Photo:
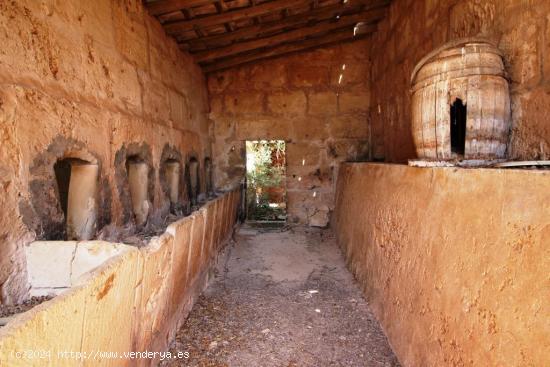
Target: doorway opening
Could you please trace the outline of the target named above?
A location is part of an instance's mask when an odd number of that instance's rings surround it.
[[[246,192],[247,214],[246,216],[248,221],[257,222],[269,222],[282,223],[286,222],[287,215],[286,200],[286,145],[284,140],[257,140],[255,141],[246,141],[246,173],[247,187]]]

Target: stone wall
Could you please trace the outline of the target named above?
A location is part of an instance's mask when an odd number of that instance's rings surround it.
[[[432,50],[453,39],[474,36],[486,37],[495,42],[504,53],[505,65],[511,81],[512,121],[512,134],[508,152],[510,158],[526,160],[550,158],[550,125],[545,117],[550,113],[550,20],[547,15],[550,11],[550,1],[541,0],[394,0],[390,8],[389,16],[379,24],[379,30],[373,37],[371,45],[372,67],[371,71],[373,100],[371,105],[373,157],[392,162],[399,162],[415,157],[412,136],[410,131],[411,123],[410,79],[412,71],[418,61]]]
[[[244,140],[278,139],[287,141],[287,171],[288,209],[290,221],[322,226],[327,224],[329,211],[333,209],[333,199],[339,161],[365,160],[369,154],[369,128],[367,114],[370,99],[368,74],[369,66],[366,40],[353,43],[282,57],[208,75],[208,86],[210,94],[211,117],[214,121],[214,149],[215,181],[218,189],[232,185],[243,177],[245,170],[245,153]]]
[[[415,168],[399,165],[357,163],[342,165],[338,182],[334,225],[339,243],[343,247],[349,266],[364,289],[366,298],[384,329],[394,350],[403,366],[544,366],[548,361],[549,334],[547,316],[550,310],[547,300],[550,289],[548,275],[550,271],[550,210],[549,171],[436,168]]]
[[[112,245],[124,251],[96,269],[80,277],[74,286],[53,299],[17,316],[0,330],[0,364],[4,366],[42,366],[46,364],[58,366],[92,365],[127,366],[158,366],[160,357],[158,352],[165,352],[201,292],[207,284],[210,272],[218,254],[230,238],[236,221],[239,198],[239,191],[232,191],[204,205],[201,209],[169,226],[164,234],[151,240],[145,247],[139,248],[122,245]]]
[[[138,156],[150,165],[150,199],[152,203],[151,216],[167,213],[169,202],[158,181],[160,161],[164,150],[177,151],[186,162],[192,154],[201,162],[210,154],[209,123],[205,112],[208,108],[206,86],[202,72],[189,56],[180,52],[175,42],[167,38],[158,22],[146,14],[140,0],[55,1],[20,0],[0,2],[0,176],[0,204],[4,213],[0,218],[0,276],[1,302],[18,303],[26,294],[23,246],[37,238],[49,239],[63,220],[53,170],[56,161],[63,158],[76,158],[96,163],[100,166],[99,227],[109,223],[121,225],[132,221],[126,185],[125,160],[130,155]]]

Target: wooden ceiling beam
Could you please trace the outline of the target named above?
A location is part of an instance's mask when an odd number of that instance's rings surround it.
[[[210,64],[204,65],[202,68],[205,73],[213,72],[255,61],[279,56],[287,54],[311,49],[336,43],[360,39],[376,31],[376,25],[361,26],[361,30],[354,35],[354,31],[351,27],[345,30],[337,32],[333,32],[322,37],[315,38],[289,44],[280,45],[267,50],[262,51],[250,54],[242,55],[220,60]]]
[[[204,37],[203,38],[186,41],[189,46],[188,49],[192,52],[196,52],[211,47],[213,44],[230,42],[244,38],[257,36],[262,34],[280,31],[286,28],[292,28],[315,20],[320,21],[326,20],[334,17],[339,14],[361,10],[361,2],[352,0],[342,5],[341,4],[319,8],[307,13],[295,15],[284,19],[237,29],[234,32]],[[386,6],[389,4],[389,0],[375,0],[363,8],[364,11]]]
[[[228,46],[200,52],[193,54],[194,58],[199,62],[211,61],[217,59],[230,56],[252,50],[266,47],[270,47],[287,42],[295,41],[318,34],[332,31],[350,26],[354,26],[358,23],[364,23],[368,24],[382,19],[386,13],[386,9],[377,9],[348,16],[341,16],[338,20],[329,22],[320,23],[314,26],[301,28],[269,37],[238,43]]]
[[[185,21],[180,21],[164,24],[164,27],[167,33],[172,34],[176,34],[192,30],[196,27],[208,27],[239,20],[246,18],[250,18],[281,10],[290,7],[295,7],[309,2],[309,0],[275,0],[270,2],[260,4],[256,6],[248,7],[230,11],[224,13],[201,17]]]
[[[156,16],[169,13],[183,9],[188,9],[194,7],[202,6],[212,4],[220,0],[161,0],[145,4],[148,11],[150,15]]]

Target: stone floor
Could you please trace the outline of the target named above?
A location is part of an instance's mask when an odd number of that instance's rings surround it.
[[[301,366],[400,366],[385,337],[355,281],[347,270],[333,236],[329,231],[298,228],[271,230],[255,229],[245,226],[235,236],[236,242],[229,246],[220,260],[214,280],[196,304],[184,326],[179,331],[171,352],[188,352],[190,358],[163,364],[165,366],[275,366],[280,367]]]

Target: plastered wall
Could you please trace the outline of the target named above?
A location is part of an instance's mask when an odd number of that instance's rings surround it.
[[[239,191],[232,191],[208,203],[193,214],[170,225],[162,236],[154,238],[143,248],[115,244],[117,248],[125,247],[124,251],[90,273],[84,275],[73,288],[17,317],[7,325],[0,329],[0,366],[18,366],[148,366],[157,365],[160,357],[152,358],[129,358],[124,356],[124,352],[164,352],[185,319],[194,302],[207,283],[209,269],[223,245],[227,243],[236,220],[239,197]],[[25,351],[39,351],[27,358],[21,357]],[[51,358],[46,358],[48,351]]]
[[[125,161],[128,156],[139,155],[150,167],[149,197],[151,202],[151,216],[165,215],[170,207],[168,197],[159,184],[159,169],[162,157],[181,159],[183,164],[193,155],[201,162],[210,154],[207,90],[202,72],[189,56],[179,51],[175,42],[166,37],[160,25],[147,14],[139,0],[54,1],[54,0],[0,1],[0,161],[0,205],[5,212],[0,218],[0,301],[7,303],[19,302],[26,295],[23,245],[37,239],[53,240],[63,221],[52,165],[59,159],[66,157],[82,159],[100,165],[98,229],[109,223],[123,225],[132,221],[125,171]]]
[[[398,165],[356,163],[342,165],[338,182],[334,227],[350,268],[362,286],[367,300],[381,323],[402,366],[543,366],[548,364],[548,351],[550,347],[549,306],[547,300],[550,289],[550,206],[550,171],[437,168],[415,168]]]
[[[372,62],[370,73],[372,84],[372,101],[371,105],[373,157],[391,162],[399,162],[416,157],[411,132],[411,111],[410,78],[414,67],[423,56],[447,42],[458,38],[476,36],[486,37],[496,43],[504,55],[505,66],[511,83],[512,131],[508,155],[512,159],[528,160],[537,159],[550,159],[550,126],[546,117],[550,112],[550,18],[550,2],[542,0],[396,0],[391,3],[388,17],[378,24],[379,29],[369,45]]]
[[[368,76],[369,64],[367,50],[368,41],[359,41],[309,52],[286,56],[208,75],[208,87],[210,95],[211,118],[214,122],[214,161],[216,186],[220,189],[240,181],[245,171],[245,140],[278,139],[287,141],[287,191],[289,221],[298,223],[325,226],[333,208],[334,192],[339,162],[350,160],[366,160],[369,154],[369,128],[367,114],[370,103],[370,93]]]

